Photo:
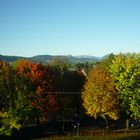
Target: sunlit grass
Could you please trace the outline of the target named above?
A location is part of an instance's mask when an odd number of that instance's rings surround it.
[[[140,136],[81,136],[79,137],[53,137],[45,138],[35,139],[38,140],[140,140]]]

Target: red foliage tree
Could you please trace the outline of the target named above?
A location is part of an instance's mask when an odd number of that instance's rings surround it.
[[[58,106],[56,100],[55,95],[54,95],[50,93],[54,91],[53,87],[55,78],[52,68],[51,70],[51,67],[43,65],[43,64],[32,62],[28,60],[20,60],[22,61],[18,61],[17,66],[17,71],[20,76],[24,76],[25,78],[29,78],[34,84],[35,85],[37,98],[32,103],[32,105],[36,108],[41,112],[41,116],[47,119],[52,116],[55,111],[58,110]]]

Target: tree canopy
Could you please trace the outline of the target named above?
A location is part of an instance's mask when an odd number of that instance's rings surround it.
[[[96,65],[91,71],[88,76],[87,79],[87,81],[84,87],[84,90],[82,94],[83,102],[83,106],[85,107],[87,114],[95,118],[100,117],[98,116],[105,118],[109,117],[116,120],[117,119],[119,118],[119,107],[117,95],[118,93],[116,89],[115,88],[115,84],[108,71],[107,71],[100,66],[98,65]]]
[[[119,97],[121,101],[121,105],[124,112],[125,111],[127,115],[128,115],[133,118],[138,119],[140,119],[140,55],[138,54],[120,54],[116,55],[110,67],[110,71],[115,81],[116,85],[116,87],[119,93]]]

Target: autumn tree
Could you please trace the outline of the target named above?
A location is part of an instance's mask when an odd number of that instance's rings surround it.
[[[119,118],[119,104],[117,96],[118,94],[117,90],[115,88],[115,84],[108,71],[99,65],[96,65],[90,72],[88,76],[87,75],[87,80],[85,84],[83,94],[82,92],[83,105],[86,110],[86,113],[92,117],[96,118],[98,117],[102,117],[105,119],[107,119],[109,117],[115,120]]]
[[[32,62],[27,60],[21,60],[11,65],[10,65],[4,62],[0,61],[0,100],[1,98],[0,106],[1,104],[0,113],[2,127],[0,129],[0,134],[3,134],[10,135],[11,132],[13,128],[15,128],[20,129],[18,128],[29,123],[35,122],[36,120],[39,116],[41,113],[41,117],[47,118],[47,119],[51,118],[54,113],[57,109],[58,108],[55,97],[51,92],[53,92],[53,89],[54,75],[52,70],[51,67],[47,67],[41,64]]]
[[[1,100],[0,104],[1,110],[0,108],[1,112],[2,110],[6,111],[9,107],[10,96],[9,95],[8,86],[9,72],[9,65],[6,63],[2,61],[0,61],[0,102]]]
[[[116,87],[119,92],[119,97],[121,101],[121,103],[122,111],[126,113],[127,114],[127,118],[131,117],[136,119],[140,119],[140,55],[138,54],[123,54],[119,53],[121,54],[116,55],[111,66],[110,71],[112,73],[112,77],[113,77],[116,83]]]
[[[15,101],[17,97],[17,93],[16,90],[18,81],[17,83],[17,79],[18,80],[16,73],[12,68],[12,66],[5,62],[1,61],[0,62],[0,92],[1,90],[0,94],[1,94],[0,96],[1,102],[0,106],[1,104],[1,110],[6,111],[10,108],[15,108]]]
[[[40,112],[42,117],[44,117],[44,119],[48,119],[52,115],[53,111],[57,110],[57,105],[55,97],[53,94],[49,94],[54,91],[53,86],[54,78],[55,78],[52,70],[51,67],[44,66],[43,64],[32,62],[28,60],[21,60],[16,63],[16,69],[18,74],[22,77],[24,77],[31,80],[33,82],[36,89],[35,93],[36,99],[32,102],[32,106],[34,106]]]
[[[0,100],[1,98],[0,106],[1,106],[0,110],[0,114],[2,126],[0,129],[0,133],[6,135],[10,135],[13,128],[17,128],[18,129],[22,126],[25,121],[30,120],[26,117],[31,118],[32,107],[30,103],[31,101],[30,99],[33,97],[31,93],[32,90],[33,92],[33,89],[31,89],[31,82],[27,81],[24,80],[26,79],[21,79],[11,65],[2,61],[0,61]],[[21,122],[22,120],[22,124]]]

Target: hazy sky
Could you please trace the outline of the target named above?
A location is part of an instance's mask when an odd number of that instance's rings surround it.
[[[57,55],[61,54],[68,55],[68,54],[75,55],[87,55],[102,56],[109,53],[124,52],[140,52],[140,0],[0,0],[0,54],[6,55],[10,55],[31,56],[39,54],[50,54]]]

